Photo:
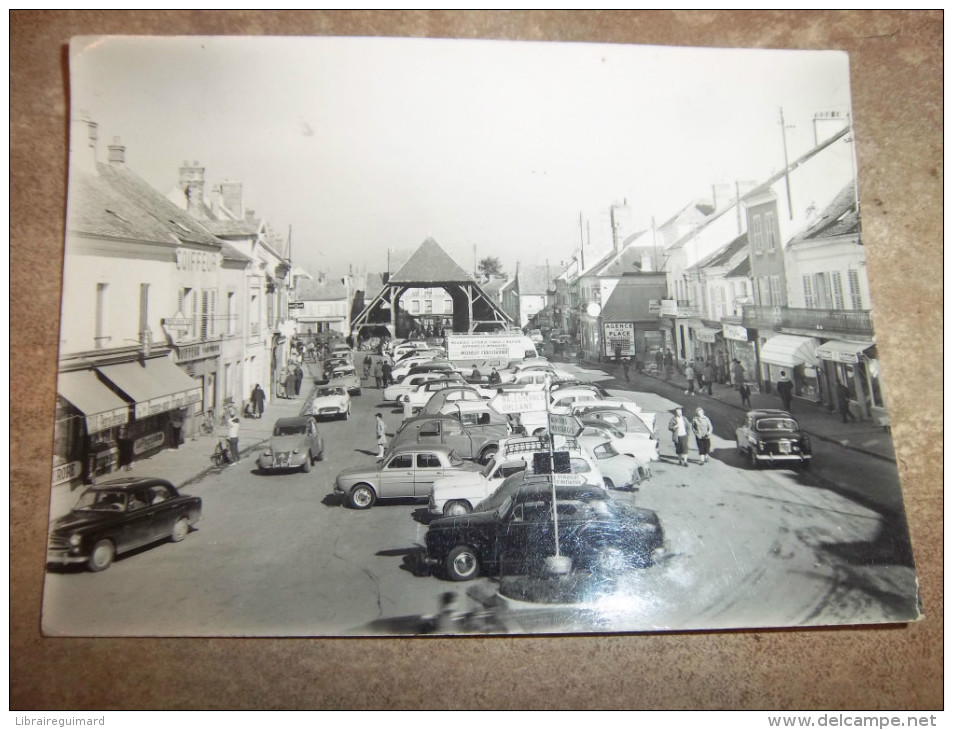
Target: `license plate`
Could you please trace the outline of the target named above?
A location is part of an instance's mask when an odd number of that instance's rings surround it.
[[[788,442],[779,442],[779,449],[780,453],[787,454],[791,453],[791,444]]]

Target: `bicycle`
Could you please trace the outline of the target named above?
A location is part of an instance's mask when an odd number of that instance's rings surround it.
[[[231,464],[233,462],[230,450],[230,446],[226,437],[220,437],[210,458],[217,467],[220,467]]]

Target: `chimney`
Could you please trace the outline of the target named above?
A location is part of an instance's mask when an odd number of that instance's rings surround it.
[[[70,141],[71,163],[75,163],[77,169],[96,175],[97,155],[98,125],[89,119],[85,114],[81,115],[71,120]]]
[[[234,216],[238,219],[244,218],[243,201],[243,186],[241,182],[224,182],[220,185],[222,200],[222,205]]]
[[[717,183],[712,186],[712,191],[713,205],[716,211],[726,206],[734,200],[732,185],[728,183]]]
[[[184,161],[180,169],[179,187],[185,194],[187,202],[187,211],[191,214],[203,217],[205,192],[205,168],[199,166],[198,161]]]
[[[643,252],[641,255],[641,271],[644,273],[653,271],[652,264],[652,257],[650,252]]]
[[[125,146],[120,143],[120,137],[113,137],[113,143],[108,146],[108,160],[110,165],[121,167],[125,165]]]

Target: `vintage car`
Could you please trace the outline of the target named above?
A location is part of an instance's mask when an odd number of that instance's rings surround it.
[[[468,424],[451,415],[430,415],[413,417],[404,421],[390,443],[389,452],[403,445],[441,445],[453,450],[460,457],[485,463],[498,451],[498,442],[509,435],[505,417],[498,414],[483,413],[476,414],[474,423]],[[457,408],[462,404],[454,404]]]
[[[648,463],[637,458],[617,451],[612,443],[599,435],[587,435],[584,428],[583,433],[577,436],[577,440],[595,460],[604,479],[604,483],[607,489],[632,489],[651,477],[651,471]]]
[[[445,390],[451,389],[458,394],[454,400],[465,400],[460,396],[460,392],[469,392],[472,396],[471,400],[480,401],[484,398],[472,387],[462,385],[458,379],[450,379],[442,378],[420,384],[413,390],[401,396],[398,402],[402,404],[409,403],[414,413],[421,411],[429,402],[433,396]]]
[[[618,453],[634,457],[640,461],[646,463],[659,460],[659,443],[657,438],[647,433],[637,433],[621,431],[605,421],[592,418],[583,418],[579,420],[583,428],[580,436],[591,436],[600,438],[602,442],[609,442]]]
[[[787,411],[770,409],[760,409],[747,412],[744,423],[736,429],[736,444],[738,453],[747,454],[751,468],[758,468],[760,464],[791,463],[808,469],[812,458],[811,444],[808,435],[800,429],[797,420]]]
[[[379,499],[394,498],[428,498],[434,480],[451,475],[479,469],[474,464],[463,461],[450,447],[409,445],[394,449],[374,466],[348,468],[339,473],[335,480],[334,491],[353,509],[370,509]]]
[[[308,416],[298,416],[296,417],[281,418],[276,421],[268,447],[259,456],[257,464],[260,471],[267,472],[279,470],[300,469],[305,472],[309,472],[313,463],[324,459],[324,442],[318,431],[317,425],[314,419]]]
[[[340,366],[332,369],[328,382],[329,385],[344,387],[349,394],[354,395],[361,395],[361,381],[354,366]]]
[[[650,566],[664,548],[664,534],[657,514],[652,510],[635,507],[613,499],[602,488],[589,486],[552,486],[551,477],[528,477],[518,490],[507,496],[495,510],[437,519],[430,523],[426,538],[426,564],[441,567],[444,577],[456,581],[470,580],[482,574],[505,576],[543,574],[546,559],[554,554],[555,534],[553,498],[554,490],[560,554],[571,560],[573,570],[582,573]]]
[[[324,379],[329,378],[334,369],[344,367],[353,366],[353,362],[350,357],[334,357],[324,361],[322,370]]]
[[[561,439],[556,451],[551,457],[548,441],[532,437],[513,437],[500,442],[500,450],[482,471],[447,477],[435,481],[431,493],[428,508],[431,516],[468,514],[477,505],[496,491],[508,477],[518,473],[536,474],[551,473],[555,465],[557,469],[568,467],[569,473],[581,475],[585,484],[596,485],[604,484],[604,478],[591,457],[573,440]]]
[[[200,498],[179,493],[173,485],[164,479],[144,477],[131,477],[101,483],[86,489],[70,513],[52,522],[48,544],[47,563],[51,565],[84,564],[90,571],[97,572],[107,569],[117,555],[166,539],[176,542],[183,540],[201,516],[202,503]]]
[[[570,405],[570,414],[575,416],[584,421],[596,421],[606,423],[625,433],[632,433],[647,438],[655,438],[655,413],[644,411],[633,402],[613,400],[597,401],[580,401]]]
[[[415,390],[420,384],[437,380],[455,380],[461,385],[466,385],[461,376],[455,373],[449,373],[442,371],[436,371],[405,376],[397,382],[385,387],[383,391],[383,401],[399,403],[401,401],[401,397]]]
[[[346,421],[349,417],[351,408],[351,398],[344,385],[326,385],[317,387],[311,406],[311,414],[315,419],[332,418],[342,418]]]
[[[421,410],[421,414],[435,414],[440,413],[442,408],[446,405],[461,402],[481,402],[485,400],[485,396],[481,395],[478,390],[468,385],[456,384],[448,388],[439,390],[431,396],[425,405]]]

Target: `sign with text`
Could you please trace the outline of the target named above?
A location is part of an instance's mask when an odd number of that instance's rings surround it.
[[[520,391],[499,393],[490,400],[490,405],[500,413],[504,414],[537,411],[545,411],[547,406],[546,395],[543,391]]]
[[[614,356],[617,354],[631,357],[635,355],[634,328],[634,324],[625,322],[617,323],[607,323],[603,323],[604,333],[605,356]]]
[[[523,359],[526,355],[526,351],[532,348],[532,344],[526,336],[518,334],[505,334],[501,335],[493,334],[479,335],[447,334],[447,358],[452,361],[459,360],[481,360],[498,358],[503,359]]]
[[[585,482],[585,478],[580,474],[552,474],[553,486],[582,486]]]
[[[572,436],[578,436],[582,431],[583,427],[579,419],[574,416],[565,415],[549,414],[549,429],[551,433],[555,435]]]

